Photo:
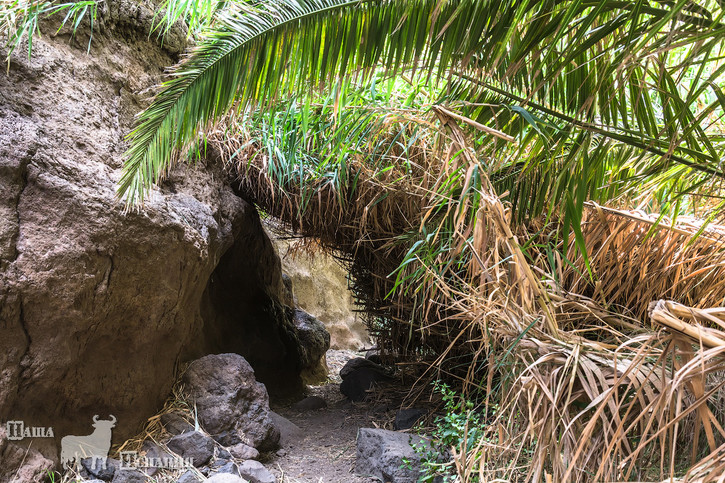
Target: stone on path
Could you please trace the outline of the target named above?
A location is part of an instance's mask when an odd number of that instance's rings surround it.
[[[414,483],[418,481],[420,474],[421,455],[417,454],[412,445],[429,445],[429,442],[420,436],[381,429],[362,428],[358,430],[357,443],[357,457],[355,469],[355,474],[375,477],[387,483]]]

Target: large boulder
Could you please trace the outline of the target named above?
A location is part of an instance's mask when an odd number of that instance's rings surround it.
[[[303,379],[306,384],[312,384],[324,382],[327,377],[327,366],[325,358],[325,354],[330,347],[330,335],[323,324],[315,317],[300,309],[294,310],[293,322],[299,343],[302,365],[302,370],[301,374]]]
[[[279,258],[264,232],[255,208],[232,193],[222,167],[210,157],[192,167],[178,166],[139,210],[125,211],[115,192],[132,117],[146,105],[150,87],[162,79],[163,69],[177,61],[186,33],[176,31],[161,44],[149,31],[154,12],[144,1],[112,0],[101,2],[89,54],[87,50],[89,29],[82,26],[73,41],[65,29],[55,36],[56,25],[41,25],[45,35],[34,38],[32,58],[19,48],[0,77],[0,421],[23,420],[29,425],[54,428],[55,438],[32,440],[32,446],[55,460],[61,436],[90,434],[93,415],[114,415],[118,421],[112,438],[115,444],[139,431],[148,416],[156,412],[170,392],[178,364],[211,352],[232,351],[248,355],[251,363],[263,365],[259,376],[290,390],[301,388],[301,360],[290,312],[282,302],[284,291]]]
[[[204,429],[223,445],[230,446],[242,443],[262,451],[274,449],[278,446],[280,435],[270,416],[268,396],[265,386],[256,381],[253,369],[244,358],[236,354],[207,355],[191,363],[182,377],[182,382],[189,402],[195,406],[199,421]]]

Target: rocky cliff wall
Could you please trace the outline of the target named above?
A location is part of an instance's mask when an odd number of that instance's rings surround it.
[[[268,224],[268,229],[281,258],[283,271],[290,277],[296,305],[316,317],[323,323],[330,334],[331,339],[330,348],[336,349],[359,350],[363,348],[370,348],[373,344],[355,304],[352,294],[348,289],[347,272],[344,268],[332,255],[321,250],[300,249],[295,239],[285,239],[285,234],[276,226]]]
[[[219,166],[209,163],[177,168],[141,210],[127,213],[114,196],[125,146],[123,138],[135,114],[147,104],[151,87],[161,79],[163,69],[176,61],[184,45],[184,29],[172,33],[162,46],[148,33],[153,10],[129,1],[102,2],[90,50],[87,54],[88,30],[81,29],[74,41],[64,32],[54,37],[54,26],[45,28],[43,37],[34,39],[32,58],[18,50],[0,76],[0,422],[20,419],[33,426],[54,427],[55,440],[32,442],[52,458],[56,456],[61,435],[90,433],[93,415],[115,415],[114,443],[132,435],[166,398],[178,367],[187,360],[210,352],[243,351],[261,340],[270,350],[258,363],[270,362],[263,374],[290,388],[299,386],[298,352],[289,314],[280,303],[283,289],[279,260],[262,229],[255,209],[232,193]],[[222,276],[230,270],[215,271],[224,256],[236,260],[234,280],[243,280],[242,296],[214,297],[212,273]],[[223,336],[234,332],[233,342]],[[221,312],[234,316],[216,317]]]

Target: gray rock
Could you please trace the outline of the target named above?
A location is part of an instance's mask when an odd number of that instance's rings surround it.
[[[403,430],[412,428],[416,423],[426,415],[426,411],[416,408],[410,408],[408,409],[400,409],[396,414],[393,426],[395,430]]]
[[[251,483],[276,483],[276,477],[260,463],[256,461],[249,460],[242,463],[239,467],[239,471],[240,475]]]
[[[295,309],[293,317],[293,322],[298,340],[300,341],[300,345],[302,369],[302,377],[306,384],[312,384],[325,381],[327,377],[327,366],[325,358],[325,354],[330,347],[330,335],[323,323],[313,316],[303,310]]]
[[[236,475],[228,473],[217,473],[209,478],[205,483],[249,483],[248,481]]]
[[[210,469],[215,473],[226,473],[241,476],[238,466],[234,463],[230,461],[225,461],[222,465],[214,466]]]
[[[239,437],[239,441],[225,437],[226,447],[241,442],[262,451],[276,449],[278,445],[280,435],[269,415],[269,399],[265,386],[256,381],[253,369],[243,357],[237,354],[207,355],[191,363],[182,378],[189,401],[196,405],[199,420],[203,428],[213,436],[217,436],[230,433]]]
[[[357,443],[357,458],[354,473],[365,476],[371,476],[387,483],[416,483],[420,475],[420,456],[414,450],[412,445],[430,444],[426,440],[418,436],[380,429],[362,428],[358,430]],[[404,464],[406,460],[410,465]]]
[[[242,437],[240,434],[240,432],[235,429],[231,429],[213,435],[213,437],[217,442],[223,446],[227,447],[242,443]]]
[[[242,460],[247,460],[251,459],[254,460],[258,459],[260,454],[259,451],[254,448],[243,443],[239,443],[239,444],[229,447],[229,453],[235,458]],[[282,436],[280,439],[280,445],[282,440]]]
[[[146,459],[146,463],[150,466],[143,470],[150,476],[155,475],[159,470],[159,468],[163,467],[174,457],[158,445],[152,441],[147,440],[142,444],[141,451]]]
[[[291,408],[297,411],[308,411],[326,408],[328,403],[321,397],[317,396],[309,396],[293,404]]]
[[[183,458],[191,458],[193,465],[197,467],[203,466],[210,460],[214,453],[214,441],[209,437],[199,432],[195,431],[175,436],[168,441],[167,446],[169,449]]]
[[[343,380],[356,370],[364,368],[377,372],[385,376],[391,375],[389,370],[385,367],[372,361],[373,360],[358,357],[349,360],[340,371],[340,376]]]
[[[46,458],[34,448],[25,448],[18,445],[7,439],[5,425],[3,424],[0,428],[0,466],[0,482],[13,481],[25,482],[44,481],[48,471],[53,469],[54,465],[52,461]]]
[[[195,429],[194,425],[189,422],[178,413],[170,412],[172,413],[165,413],[161,415],[160,420],[165,429],[169,434],[174,435],[182,434],[186,432],[194,431]]]
[[[111,458],[82,458],[81,463],[82,467],[86,470],[89,475],[100,480],[109,481],[113,479],[115,473],[120,465],[118,460]]]
[[[389,376],[375,368],[364,366],[350,370],[347,372],[340,386],[340,391],[352,401],[357,402],[366,400],[369,391],[377,384],[391,379]],[[366,359],[358,359],[363,361]]]
[[[177,483],[196,483],[202,481],[202,479],[197,473],[192,470],[188,470],[178,478]]]
[[[112,483],[146,483],[151,479],[148,475],[142,471],[134,469],[120,469],[116,471],[112,480],[111,479]]]
[[[279,430],[281,435],[280,438],[280,446],[287,448],[304,437],[302,429],[292,422],[280,415],[270,410],[270,415],[275,425]]]

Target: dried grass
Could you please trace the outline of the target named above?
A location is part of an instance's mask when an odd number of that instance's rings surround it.
[[[319,179],[312,183],[274,177],[275,162],[241,135],[231,137],[221,131],[211,138],[236,173],[239,193],[294,230],[347,254],[353,291],[366,312],[370,328],[387,356],[429,364],[419,383],[439,377],[458,381],[465,392],[481,395],[481,411],[489,416],[486,435],[475,448],[458,448],[454,454],[461,481],[652,481],[678,477],[683,481],[716,481],[725,466],[725,435],[721,402],[725,365],[725,289],[723,227],[711,226],[701,233],[698,223],[670,222],[648,215],[590,205],[581,224],[595,281],[588,278],[585,263],[572,244],[566,252],[570,260],[546,260],[542,254],[523,249],[520,240],[534,240],[539,227],[512,229],[511,216],[466,145],[464,134],[445,112],[436,112],[447,133],[438,141],[411,154],[407,162],[380,173],[363,162],[350,163],[356,189]],[[435,241],[444,238],[450,243],[430,259],[410,256],[411,232]],[[444,189],[453,173],[463,173],[456,192]],[[473,204],[467,194],[474,190],[479,201]],[[401,271],[397,266],[410,259]]]

